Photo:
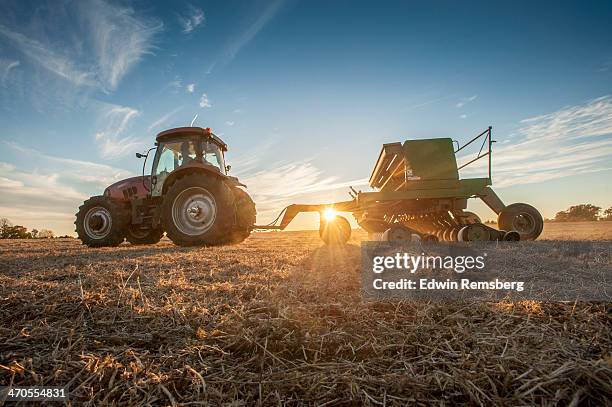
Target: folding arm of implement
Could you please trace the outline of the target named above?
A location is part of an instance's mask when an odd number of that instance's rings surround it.
[[[429,240],[460,241],[489,240],[532,240],[538,237],[543,227],[542,216],[530,205],[519,203],[506,206],[490,187],[492,183],[492,127],[488,128],[461,146],[450,138],[407,140],[403,143],[384,144],[369,180],[369,185],[376,192],[359,192],[352,195],[353,200],[328,204],[306,205],[298,204],[290,205],[281,213],[282,219],[266,226],[255,226],[259,229],[285,229],[299,212],[319,212],[321,216],[320,235],[325,240],[325,232],[335,223],[347,240],[350,235],[350,224],[342,217],[327,216],[328,208],[340,212],[351,212],[361,228],[368,232],[371,238],[381,238],[385,240],[401,240],[418,238]],[[476,214],[466,211],[469,198],[480,198],[498,217],[498,230],[483,224]],[[488,157],[488,177],[460,179],[459,170],[472,166]],[[469,146],[477,146],[481,144],[478,153],[463,155]],[[463,153],[459,159],[466,162],[458,166],[457,153]]]
[[[284,230],[295,217],[297,215],[302,212],[319,212],[322,218],[326,210],[332,210],[336,212],[353,212],[357,207],[356,201],[353,200],[327,204],[292,204],[288,206],[281,212],[282,218],[279,224],[263,225],[259,226],[255,224],[254,229],[269,230]]]

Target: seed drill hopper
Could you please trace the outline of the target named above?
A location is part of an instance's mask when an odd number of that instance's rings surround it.
[[[490,127],[461,146],[450,138],[440,138],[416,140],[406,140],[403,144],[398,142],[383,145],[369,180],[369,185],[375,192],[358,192],[351,188],[351,200],[336,203],[311,205],[295,204],[286,207],[276,221],[269,225],[254,227],[261,229],[285,229],[299,212],[320,212],[320,236],[327,243],[345,243],[351,235],[350,223],[344,217],[332,215],[336,212],[351,212],[361,228],[368,232],[371,239],[382,240],[477,241],[502,240],[535,240],[543,230],[543,220],[536,208],[524,203],[505,204],[491,188],[492,141],[492,128]],[[469,198],[480,198],[497,216],[498,229],[483,224],[476,214],[466,211]],[[459,170],[488,159],[488,177],[460,179]],[[466,146],[479,146],[478,154],[462,158],[465,163],[458,167],[456,154],[467,151]]]

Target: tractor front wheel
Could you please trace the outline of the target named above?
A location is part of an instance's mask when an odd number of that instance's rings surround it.
[[[93,247],[116,246],[123,242],[127,226],[129,222],[129,212],[121,203],[104,196],[96,196],[87,200],[80,206],[76,216],[75,226],[78,237],[86,246]]]
[[[168,237],[176,244],[182,246],[217,245],[226,243],[228,234],[230,233],[234,216],[234,208],[231,190],[221,181],[215,178],[204,176],[198,173],[194,173],[180,178],[170,186],[162,204],[162,223]]]
[[[542,232],[544,224],[543,219],[538,210],[530,205],[523,203],[515,203],[505,207],[498,215],[498,226],[500,230],[511,231],[517,231],[520,235],[520,240],[535,240]]]

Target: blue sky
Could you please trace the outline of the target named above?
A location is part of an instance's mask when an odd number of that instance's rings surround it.
[[[2,1],[0,13],[0,215],[29,227],[49,227],[59,233],[73,233],[73,216],[80,202],[118,179],[140,173],[142,163],[133,154],[152,145],[156,133],[167,128],[188,125],[197,113],[196,125],[213,128],[230,146],[227,158],[233,173],[246,182],[259,207],[259,222],[269,221],[284,205],[294,202],[313,203],[347,199],[348,184],[363,190],[382,143],[414,138],[451,137],[463,142],[492,124],[496,140],[493,165],[494,185],[505,202],[529,201],[549,217],[572,204],[589,202],[606,207],[612,205],[612,29],[612,5],[608,2],[387,2],[243,1],[213,2],[165,2],[88,0],[80,1]],[[302,216],[296,220],[295,228],[317,227],[316,217]],[[487,219],[495,216],[477,202],[470,207]],[[477,167],[463,176],[478,176]]]

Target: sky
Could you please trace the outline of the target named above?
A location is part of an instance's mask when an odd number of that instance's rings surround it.
[[[230,146],[225,160],[232,166],[230,173],[245,182],[258,207],[258,223],[268,223],[288,203],[323,203],[349,199],[348,185],[367,192],[367,181],[383,143],[446,136],[463,143],[491,125],[494,133],[493,187],[506,203],[527,202],[537,207],[548,218],[574,204],[591,203],[606,208],[612,205],[612,5],[609,1],[469,2],[435,1],[368,2],[348,1],[258,1],[192,2],[88,0],[76,1],[1,1],[0,8],[0,216],[30,228],[50,228],[58,234],[74,234],[74,214],[81,202],[117,180],[142,173],[142,162],[133,155],[152,147],[155,135],[164,129],[189,125],[196,115],[195,126],[210,127]],[[295,229],[318,228],[317,215],[300,215],[291,226]],[[469,205],[486,220],[496,216],[476,200]],[[465,177],[485,175],[483,166],[461,173]]]

